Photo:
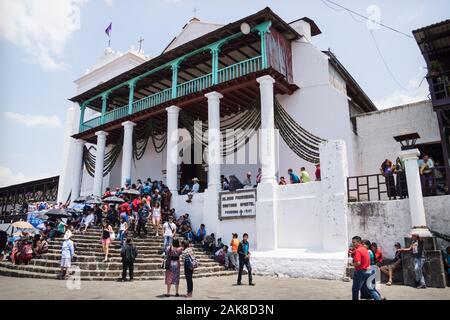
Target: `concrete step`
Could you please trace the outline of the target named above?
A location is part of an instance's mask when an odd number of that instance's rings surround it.
[[[94,255],[80,255],[76,254],[75,256],[77,262],[95,262],[102,261],[104,257],[104,254]],[[136,259],[136,263],[148,263],[156,261],[161,261],[162,257],[156,254],[144,255],[139,254]],[[61,253],[47,253],[40,258],[36,258],[32,260],[55,261],[61,261]],[[214,262],[214,260],[205,255],[197,255],[196,258],[200,263],[207,262]],[[121,257],[117,256],[111,256],[109,260],[112,262],[121,262]]]
[[[58,275],[60,271],[60,267],[49,267],[30,265],[14,265],[9,262],[1,262],[0,267],[3,268],[24,271],[35,273],[41,273],[45,274]],[[82,269],[79,274],[81,278],[99,277],[120,278],[123,270],[84,270]],[[156,269],[154,270],[135,270],[134,274],[136,278],[137,277],[161,277],[165,275],[165,270],[161,269]],[[203,275],[217,272],[226,271],[223,266],[211,267],[203,267],[199,266],[194,272],[199,275]],[[184,274],[183,267],[181,267],[181,273]],[[73,267],[76,267],[76,264],[73,264]],[[234,273],[233,270],[229,272]]]
[[[5,268],[0,265],[0,275],[6,276],[28,278],[53,279],[57,279],[57,275],[53,274],[42,273],[13,269]],[[209,277],[214,276],[227,276],[236,274],[232,271],[219,271],[219,272],[204,274],[200,274],[194,273],[193,278]],[[90,277],[81,277],[80,281],[117,281],[118,277],[111,277],[94,276]],[[164,276],[135,276],[134,279],[139,281],[152,280],[164,280]],[[181,279],[185,279],[184,274],[181,274]]]

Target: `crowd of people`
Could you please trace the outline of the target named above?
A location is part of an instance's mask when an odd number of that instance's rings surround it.
[[[405,167],[404,161],[397,157],[395,164],[390,159],[385,159],[380,166],[380,172],[385,177],[386,189],[389,199],[395,199],[398,197],[401,199],[406,198],[408,195]],[[442,172],[438,169],[436,169],[434,161],[425,153],[422,158],[418,160],[418,165],[421,182],[423,196],[432,196],[438,194],[445,194],[446,190],[445,184],[437,183],[435,181],[443,178]]]
[[[365,299],[373,299],[378,300],[382,299],[381,295],[376,288],[376,278],[382,274],[386,276],[387,280],[386,285],[389,286],[393,285],[396,275],[402,275],[402,253],[411,252],[415,281],[415,286],[418,290],[427,288],[425,281],[423,268],[425,263],[424,248],[424,241],[418,234],[412,234],[410,246],[403,248],[399,242],[394,244],[394,258],[389,260],[383,259],[381,248],[378,247],[376,243],[365,240],[358,236],[353,237],[349,250],[350,265],[354,267],[352,294],[352,300]],[[443,258],[446,276],[450,284],[450,247],[447,247],[443,254]],[[379,269],[381,273],[377,275]]]

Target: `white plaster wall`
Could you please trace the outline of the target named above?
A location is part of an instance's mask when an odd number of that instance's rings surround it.
[[[319,195],[321,190],[321,182],[311,182],[311,183],[287,185],[277,187],[277,197],[278,241],[279,248],[307,248],[316,252],[322,250],[321,204]]]
[[[185,27],[182,31],[176,38],[167,48],[165,51],[166,52],[197,38],[215,30],[223,26],[222,24],[208,23],[203,22],[194,20],[191,20]]]
[[[176,210],[176,216],[178,217],[188,212],[192,227],[194,232],[196,232],[200,226],[201,223],[204,223],[203,218],[204,193],[200,193],[193,196],[192,203],[186,203],[187,195],[176,195],[173,199],[174,206]],[[206,224],[206,229],[209,234],[211,232]]]
[[[70,149],[73,147],[71,135],[73,134],[73,127],[75,111],[78,106],[72,106],[67,109],[66,114],[66,118],[64,134],[64,139],[62,157],[61,165],[60,170],[58,190],[57,201],[60,202],[65,202],[69,195],[71,189],[67,183],[65,183],[66,179],[70,179],[73,173],[72,162],[68,159],[70,152],[74,152]]]
[[[149,177],[153,180],[163,180],[162,170],[165,170],[166,166],[166,148],[160,153],[156,152],[151,139],[148,142],[147,147],[143,156],[140,160],[133,160],[132,164],[131,177],[133,183],[135,183],[137,179],[141,179],[143,181],[147,180]]]
[[[292,42],[294,82],[300,87],[293,95],[278,96],[280,103],[291,116],[304,128],[310,132],[324,139],[343,139],[347,145],[347,159],[353,159],[353,143],[348,100],[346,94],[334,88],[330,81],[339,82],[339,78],[330,76],[328,57],[310,43],[296,41]],[[279,149],[280,154],[279,167],[279,174],[287,177],[287,171],[290,167],[298,174],[303,165],[312,176],[314,176],[315,169],[314,165],[303,160],[293,153],[281,138]],[[350,166],[350,174],[354,173],[354,167]]]
[[[362,169],[356,174],[371,174],[378,173],[381,164],[386,158],[395,161],[400,151],[400,144],[393,139],[394,136],[417,132],[421,138],[417,140],[417,143],[437,142],[441,140],[437,121],[437,117],[429,100],[419,102],[400,106],[371,113],[356,116],[358,137],[357,160]]]
[[[400,242],[404,247],[404,237],[408,236],[411,230],[411,219],[409,209],[409,203],[408,199],[400,200],[368,202],[348,203],[349,211],[348,217],[349,243],[353,236],[357,235],[376,243],[381,247],[384,256],[392,259],[394,255],[393,246],[395,242]],[[430,229],[447,235],[450,235],[450,196],[442,196],[428,197],[424,198],[424,202],[427,225]],[[438,242],[442,249],[450,245],[450,243],[438,239]]]

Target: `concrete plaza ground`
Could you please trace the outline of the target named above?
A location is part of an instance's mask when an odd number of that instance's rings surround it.
[[[224,276],[194,279],[194,299],[236,299],[240,300],[247,299],[277,299],[284,300],[293,299],[316,300],[321,299],[330,300],[346,300],[351,299],[351,282],[322,280],[312,280],[255,276],[256,286],[252,287],[248,286],[246,280],[242,286],[235,286],[236,276]],[[13,299],[65,299],[69,300],[84,299],[129,299],[133,300],[164,299],[178,299],[185,300],[185,298],[175,298],[173,290],[170,298],[163,297],[165,286],[163,281],[137,281],[130,283],[83,281],[80,289],[68,289],[65,281],[24,278],[16,278],[0,276],[0,300]],[[405,286],[394,286],[388,287],[382,284],[379,289],[383,296],[390,300],[434,300],[441,299],[450,300],[450,288],[440,289],[435,288],[417,289]],[[180,282],[180,294],[184,294],[187,290],[183,278]]]

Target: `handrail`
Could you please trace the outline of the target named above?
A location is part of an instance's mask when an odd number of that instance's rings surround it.
[[[218,83],[222,83],[228,81],[241,77],[248,74],[262,70],[262,56],[260,55],[223,68],[218,70]],[[177,93],[177,98],[199,92],[213,86],[212,72],[210,73],[177,85],[176,87]],[[172,94],[172,88],[168,88],[161,91],[133,102],[132,109],[132,114],[136,113],[141,111],[169,101],[173,99]],[[104,123],[106,123],[128,116],[128,105],[106,112],[104,118]],[[101,116],[99,116],[83,123],[80,127],[80,133],[96,127],[100,125]]]

